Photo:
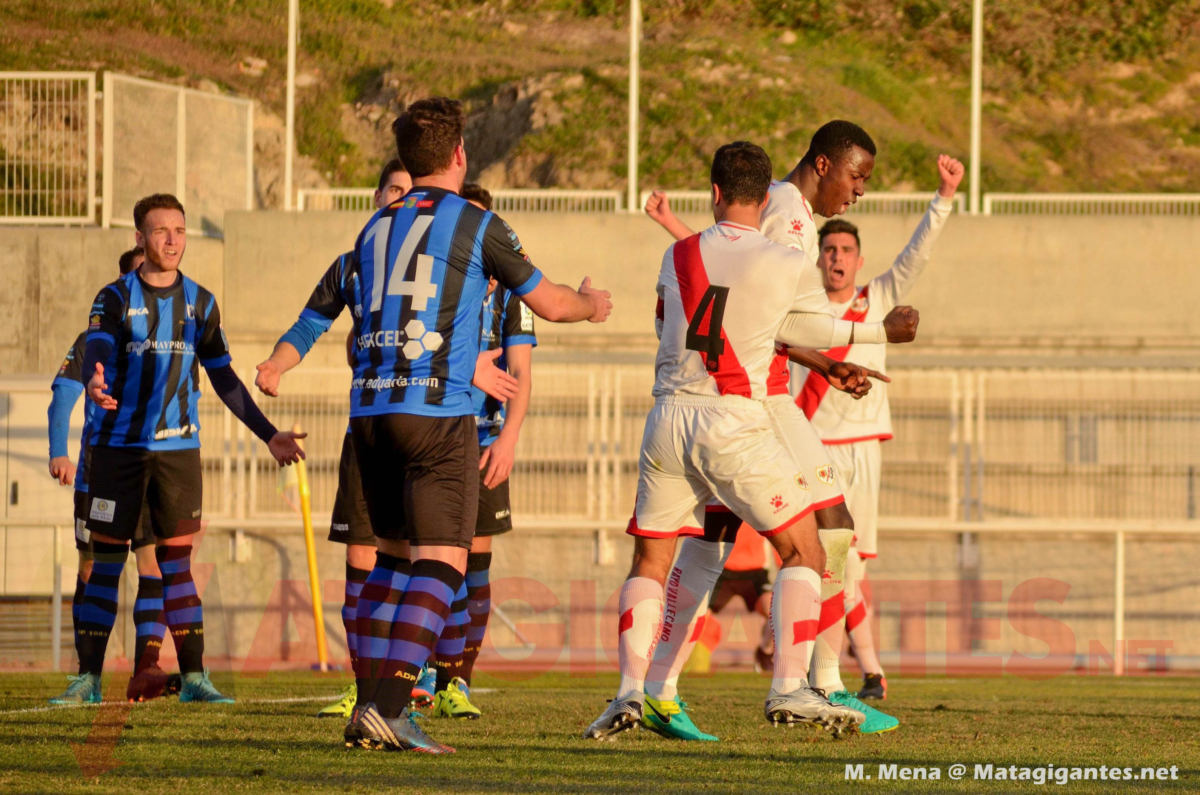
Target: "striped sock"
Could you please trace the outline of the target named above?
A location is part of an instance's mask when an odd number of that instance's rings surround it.
[[[347,561],[346,568],[345,599],[343,607],[341,612],[352,669],[354,668],[357,655],[357,608],[361,592],[370,572],[366,570],[356,568]]]
[[[72,617],[74,645],[79,663],[79,674],[86,673],[83,666],[84,657],[81,650],[79,628],[80,618],[86,586],[86,582],[77,574],[76,585],[72,600]]]
[[[410,701],[412,688],[440,635],[450,614],[451,604],[464,581],[463,574],[450,564],[440,561],[424,559],[413,563],[412,574],[399,604],[391,631],[387,657],[374,701],[381,715],[389,720],[398,717]]]
[[[469,620],[467,605],[467,589],[465,579],[455,594],[450,607],[450,613],[435,647],[431,660],[436,669],[437,684],[435,690],[439,692],[445,690],[452,679],[461,675],[464,649],[466,641],[465,630]]]
[[[163,580],[157,577],[139,576],[138,589],[135,601],[133,615],[136,628],[135,651],[135,673],[151,667],[157,667],[166,627],[163,621],[164,591]]]
[[[411,572],[410,560],[377,552],[375,566],[364,583],[358,598],[356,621],[357,654],[355,667],[358,701],[364,704],[373,701],[387,654],[391,630],[397,607]]]
[[[84,602],[81,606],[78,628],[82,671],[96,675],[101,674],[108,640],[116,620],[119,580],[128,555],[128,544],[121,543],[115,544],[93,541],[94,560],[92,572],[85,587]]]
[[[162,575],[166,621],[175,644],[181,674],[202,673],[204,644],[202,604],[197,592],[190,568],[191,545],[168,546],[162,544],[156,548],[156,555]]]
[[[465,577],[469,622],[466,631],[461,677],[470,684],[473,672],[473,668],[482,646],[491,612],[490,570],[492,552],[484,553],[469,553]]]

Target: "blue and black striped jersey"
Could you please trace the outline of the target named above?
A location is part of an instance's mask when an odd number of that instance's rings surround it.
[[[534,315],[515,293],[499,285],[496,290],[484,299],[481,323],[482,328],[481,351],[490,351],[500,347],[505,349],[517,345],[538,345],[534,328]],[[485,447],[491,445],[499,435],[505,421],[505,404],[490,396],[477,387],[472,386],[472,400],[475,413],[480,445]],[[507,370],[506,356],[502,353],[495,363],[497,367]]]
[[[51,387],[62,385],[82,393],[86,386],[83,382],[82,374],[87,332],[83,332],[78,335],[71,348],[67,353]],[[90,458],[89,449],[88,428],[97,409],[95,403],[85,397],[84,406],[84,430],[81,443],[74,484],[75,490],[84,492],[88,490],[86,475],[87,464]]]
[[[359,236],[354,251],[361,302],[361,317],[357,319],[351,399],[351,417],[398,413],[432,416],[464,416],[473,414],[471,384],[481,337],[481,308],[490,276],[519,296],[530,293],[543,278],[527,257],[513,229],[493,213],[479,209],[456,194],[440,188],[420,187],[412,189],[403,199],[376,213]]]
[[[214,295],[181,273],[170,288],[155,288],[143,282],[135,270],[103,288],[92,306],[87,340],[104,339],[113,345],[104,367],[104,378],[119,407],[112,411],[96,410],[87,428],[91,445],[118,447],[135,447],[157,450],[199,448],[199,365],[214,369],[230,364],[230,355]]]

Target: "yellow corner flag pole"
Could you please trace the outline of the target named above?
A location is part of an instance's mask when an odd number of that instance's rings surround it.
[[[298,489],[303,523],[307,562],[315,626],[319,669],[323,672],[329,671],[323,613],[323,599],[316,558],[311,510],[311,497],[305,462],[302,458],[296,465]],[[292,430],[297,433],[301,432],[300,424],[295,424]]]

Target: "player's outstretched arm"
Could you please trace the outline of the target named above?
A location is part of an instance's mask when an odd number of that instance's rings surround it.
[[[805,348],[824,350],[854,344],[880,344],[888,342],[898,343],[909,342],[915,338],[920,315],[914,307],[895,307],[882,322],[859,323],[838,319],[820,312],[789,312],[776,334],[776,342],[788,348]]]
[[[655,221],[677,240],[682,240],[691,236],[695,233],[681,221],[673,212],[670,206],[669,199],[664,191],[656,189],[646,201],[645,211],[649,217]]]
[[[551,322],[567,323],[585,321],[601,323],[607,319],[612,309],[609,291],[592,289],[590,277],[585,278],[578,290],[573,290],[563,285],[558,285],[543,277],[533,290],[521,296],[526,305],[538,316]]]
[[[306,438],[307,434],[279,431],[263,414],[230,364],[226,363],[219,366],[205,367],[214,391],[231,412],[259,438],[268,445],[269,450],[280,465],[288,465],[306,457],[295,440]]]
[[[896,305],[902,302],[929,262],[935,242],[953,210],[953,199],[964,174],[963,163],[945,154],[938,156],[937,162],[940,184],[937,193],[918,224],[905,247],[896,257],[890,269],[872,281],[871,296],[880,296],[886,305]]]
[[[787,353],[789,359],[823,376],[832,387],[848,394],[859,400],[870,391],[872,385],[869,379],[873,378],[890,383],[890,378],[880,372],[849,362],[837,361],[821,352],[810,349],[788,348]]]
[[[279,384],[282,376],[300,363],[303,357],[292,343],[282,340],[276,344],[270,357],[256,366],[257,373],[254,384],[262,393],[272,397],[277,397],[279,393]]]

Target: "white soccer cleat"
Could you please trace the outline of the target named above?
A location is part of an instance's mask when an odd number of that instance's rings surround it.
[[[830,702],[821,690],[802,684],[799,688],[785,695],[771,690],[764,706],[765,718],[775,726],[782,724],[792,726],[797,724],[817,726],[838,736],[844,732],[856,730],[866,717],[862,712]]]
[[[614,739],[618,734],[639,727],[643,714],[643,704],[641,700],[636,698],[629,698],[624,700],[612,700],[599,718],[594,721],[583,734],[583,739],[593,739],[601,741]]]

